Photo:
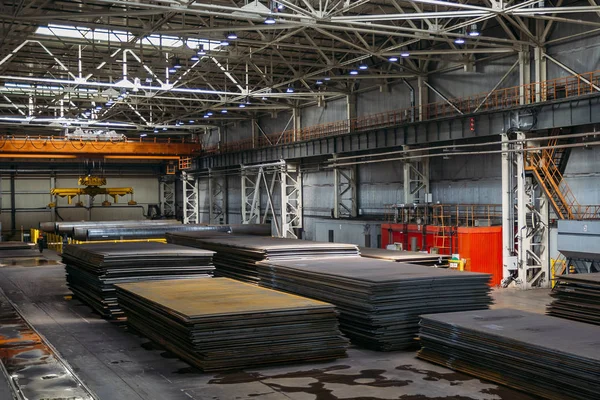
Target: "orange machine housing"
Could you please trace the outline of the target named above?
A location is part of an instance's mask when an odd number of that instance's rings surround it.
[[[465,267],[467,271],[488,273],[492,275],[491,285],[496,286],[500,285],[503,273],[502,256],[502,227],[497,226],[491,227],[460,227],[457,229],[458,237],[458,252],[461,258],[466,260]]]

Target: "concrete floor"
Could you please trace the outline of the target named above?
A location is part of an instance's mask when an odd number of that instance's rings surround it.
[[[353,347],[348,351],[348,358],[328,363],[295,365],[219,374],[202,373],[145,339],[129,332],[123,327],[104,320],[79,301],[69,299],[62,266],[16,267],[0,268],[0,288],[19,308],[27,319],[56,349],[100,400],[255,399],[274,400],[278,399],[315,400],[357,399],[366,400],[386,399],[519,400],[533,399],[528,395],[416,359],[416,351],[375,352]],[[521,291],[510,289],[499,289],[492,292],[496,302],[495,307],[509,307],[542,313],[549,300],[548,290]]]

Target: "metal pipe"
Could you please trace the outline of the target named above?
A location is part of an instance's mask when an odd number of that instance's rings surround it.
[[[370,157],[398,154],[402,154],[414,152],[418,152],[447,149],[449,145],[445,145],[441,146],[436,146],[424,148],[416,148],[405,150],[401,150],[379,153],[371,153],[362,155],[358,155],[342,157],[334,157],[326,160],[330,162],[357,158]],[[558,138],[563,139],[581,138],[591,136],[596,136],[600,134],[600,132],[589,132],[585,133],[571,134],[557,136]],[[556,135],[551,136],[547,136],[527,138],[523,140],[517,139],[508,140],[507,143],[514,143],[545,140],[556,139]],[[488,146],[497,144],[499,145],[503,143],[502,141],[491,142],[468,144],[462,144],[452,145],[453,148],[476,147]]]
[[[339,164],[332,164],[325,167],[327,168],[337,168],[342,166],[346,166],[364,164],[368,164],[393,161],[402,161],[421,158],[426,158],[441,157],[454,156],[477,155],[502,154],[500,153],[506,152],[502,150],[477,151],[469,152],[460,152],[432,154],[424,154],[416,156],[402,157],[391,158],[376,160],[359,161]],[[517,149],[511,149],[506,151],[509,153],[517,153],[521,151],[532,151],[562,148],[571,148],[586,147],[600,145],[600,141],[595,141],[593,142],[548,146],[542,146],[527,148],[523,150]],[[518,142],[523,142],[528,140],[521,140]]]
[[[76,231],[80,229],[83,230],[95,228],[120,228],[144,226],[181,225],[181,222],[173,219],[167,220],[137,220],[115,221],[90,221],[68,222],[59,222],[55,223],[55,232],[59,234],[66,234],[74,236]]]
[[[76,230],[75,240],[93,241],[104,240],[144,239],[153,238],[164,238],[167,232],[212,232],[231,233],[231,228],[226,225],[209,226],[207,225],[197,225],[189,224],[187,225],[180,225],[150,226],[144,226],[117,228],[92,228],[85,230]]]

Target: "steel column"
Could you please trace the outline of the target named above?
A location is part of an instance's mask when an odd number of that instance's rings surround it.
[[[195,224],[199,223],[199,187],[198,180],[195,176],[184,171],[182,171],[182,176],[181,176],[183,192],[183,224]]]
[[[222,224],[226,223],[227,197],[227,192],[226,188],[227,180],[226,176],[210,170],[209,173],[208,183],[209,213],[209,223],[214,224]]]
[[[333,218],[354,218],[358,216],[358,204],[357,199],[358,195],[357,190],[357,166],[351,166],[334,168],[334,199]]]
[[[427,203],[427,194],[430,193],[429,164],[429,158],[423,158],[404,162],[403,168],[404,172],[403,186],[404,192],[404,204],[423,203]],[[406,145],[405,148],[409,148]]]
[[[162,176],[159,181],[160,199],[160,208],[162,216],[173,217],[176,215],[176,186],[174,177],[166,176]]]

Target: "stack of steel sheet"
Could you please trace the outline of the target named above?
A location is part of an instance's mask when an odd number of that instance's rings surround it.
[[[129,326],[146,336],[193,365],[207,371],[235,369],[281,363],[327,360],[344,357],[348,342],[340,333],[334,306],[326,303],[267,289],[225,278],[132,283],[116,285],[119,302],[125,311]]]
[[[258,263],[260,285],[329,302],[337,306],[340,312],[341,330],[356,343],[369,348],[386,351],[406,348],[412,345],[417,334],[420,314],[485,309],[492,303],[488,282],[491,277],[487,274],[473,273],[411,265],[358,257],[338,258],[266,262]]]
[[[451,257],[448,255],[435,254],[407,251],[399,251],[374,248],[367,248],[361,247],[360,252],[362,257],[414,264],[425,265],[430,266],[443,265],[447,266],[447,260]]]
[[[0,251],[5,251],[26,250],[30,250],[35,248],[35,245],[30,243],[11,241],[7,241],[9,242],[0,242]]]
[[[596,399],[600,391],[600,354],[599,347],[600,327],[583,323],[510,309],[491,310],[431,315],[422,316],[420,336],[421,349],[419,353],[420,358],[463,372],[550,399]]]
[[[258,283],[258,274],[255,262],[268,260],[272,261],[298,259],[348,256],[360,258],[357,246],[349,244],[332,243],[270,237],[235,235],[216,237],[206,237],[201,233],[168,233],[167,242],[211,250],[216,252],[215,258],[216,276],[228,277],[244,281]]]
[[[143,280],[159,280],[210,277],[213,272],[212,260],[213,252],[181,246],[147,242],[140,243],[113,243],[70,245],[66,246],[63,252],[63,261],[66,265],[67,278],[68,286],[77,297],[87,303],[104,317],[117,319],[121,318],[123,313],[116,299],[114,284],[118,283],[133,282]]]
[[[600,273],[588,273],[586,274],[578,274],[562,275],[557,278],[556,284],[551,293],[555,300],[548,306],[547,313],[550,315],[600,325]]]

